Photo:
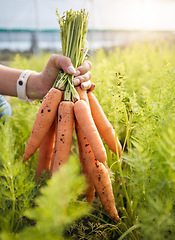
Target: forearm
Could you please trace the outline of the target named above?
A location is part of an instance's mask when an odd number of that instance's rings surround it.
[[[23,70],[10,68],[2,65],[0,65],[0,94],[4,95],[13,96],[17,96],[16,84],[19,77]]]
[[[57,55],[53,54],[50,58],[48,62],[45,67],[41,73],[33,72],[29,77],[26,84],[26,94],[29,99],[42,99],[49,90],[53,85],[56,78],[60,69],[63,69],[67,73],[75,76],[74,81],[74,85],[81,85],[82,89],[87,90],[87,89],[94,90],[94,84],[92,85],[90,80],[91,76],[90,72],[91,64],[87,61],[83,62],[81,66],[77,68],[77,73],[71,62],[70,58],[61,55]],[[11,68],[6,66],[0,65],[0,94],[5,95],[17,97],[17,82],[21,73],[23,72],[23,70]]]
[[[0,66],[0,94],[5,95],[17,97],[17,81],[20,75],[23,71],[24,70],[16,69],[12,68],[1,65]],[[37,86],[38,83],[37,78],[39,78],[40,74],[35,72],[30,75],[28,80],[27,87],[26,92],[27,90],[27,96],[32,99],[41,98],[40,93],[37,93],[36,89],[40,89],[40,86]]]

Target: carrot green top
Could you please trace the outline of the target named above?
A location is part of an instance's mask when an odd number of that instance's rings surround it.
[[[88,23],[88,13],[85,12],[85,9],[81,9],[80,11],[74,11],[71,9],[70,11],[66,11],[61,18],[60,14],[59,14],[57,9],[56,13],[58,17],[58,21],[60,26],[60,30],[62,49],[62,54],[70,58],[72,62],[74,67],[76,68],[81,65],[86,55],[88,50],[87,45],[86,38]],[[65,91],[64,96],[64,100],[75,101],[79,99],[78,93],[77,92],[73,85],[73,80],[74,76],[68,74],[63,71],[60,71],[54,84],[54,87]]]

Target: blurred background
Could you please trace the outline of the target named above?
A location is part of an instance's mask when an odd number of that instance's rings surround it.
[[[36,54],[42,50],[51,51],[61,51],[61,46],[59,32],[59,26],[57,20],[56,11],[57,7],[60,14],[69,9],[78,10],[84,8],[90,13],[89,18],[89,28],[87,38],[91,49],[97,49],[101,47],[108,49],[118,46],[124,47],[134,41],[146,42],[147,41],[155,41],[160,42],[168,40],[172,45],[175,41],[175,0],[0,0],[0,50],[1,54],[9,52],[30,52]]]

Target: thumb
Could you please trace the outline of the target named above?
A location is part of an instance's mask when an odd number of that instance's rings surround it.
[[[62,69],[66,72],[70,74],[75,74],[76,72],[75,68],[74,68],[70,58],[67,57],[62,55],[55,55],[57,54],[53,55],[53,60],[55,64],[55,65],[58,69]]]

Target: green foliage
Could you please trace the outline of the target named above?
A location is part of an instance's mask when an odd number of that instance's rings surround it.
[[[29,58],[23,57],[19,54],[16,54],[16,55],[10,65],[10,67],[21,69],[31,69],[38,72],[42,72],[48,60],[49,60],[50,54],[41,53],[41,55],[39,57],[34,55]]]
[[[86,13],[85,9],[81,9],[81,11],[72,11],[74,10],[66,11],[61,17],[60,15],[57,8],[56,14],[57,14],[60,31],[62,50],[62,54],[70,58],[74,67],[76,68],[79,67],[82,63],[85,57],[87,52],[86,39],[88,23],[88,13]],[[54,88],[55,87],[59,89],[64,90],[64,100],[68,101],[72,101],[74,102],[78,100],[79,96],[73,84],[73,80],[74,76],[66,73],[67,72],[61,71],[60,71],[54,84]]]
[[[88,214],[90,207],[87,203],[78,199],[78,196],[84,192],[85,186],[85,182],[83,177],[80,173],[79,168],[74,157],[69,162],[62,167],[59,172],[53,175],[51,179],[47,180],[47,185],[41,188],[40,193],[42,194],[36,199],[35,204],[36,204],[35,208],[25,211],[25,217],[35,220],[36,222],[35,226],[26,228],[22,231],[14,236],[4,233],[1,236],[3,240],[8,239],[16,239],[20,240],[24,239],[28,240],[33,239],[49,240],[54,239],[65,239],[63,236],[65,230],[67,226],[76,220],[83,216]]]
[[[69,165],[62,168],[58,175],[56,173],[47,183],[47,186],[43,187],[46,183],[41,182],[39,185],[35,178],[37,158],[37,153],[35,153],[27,164],[24,164],[22,160],[24,150],[30,134],[32,127],[39,105],[38,103],[29,104],[18,100],[19,99],[11,98],[11,103],[13,107],[13,112],[12,117],[6,120],[5,124],[3,124],[3,119],[1,119],[0,126],[1,135],[0,136],[0,141],[2,144],[0,150],[0,207],[0,239],[32,239],[36,237],[39,239],[63,239],[63,235],[65,230],[68,225],[77,219],[88,213],[90,206],[85,202],[77,198],[84,192],[85,186],[84,178],[80,174],[80,167],[75,157],[71,159]]]
[[[132,49],[127,48],[122,51],[118,48],[106,56],[103,50],[98,51],[94,59],[92,59],[93,65],[92,73],[93,79],[96,85],[95,93],[99,100],[108,118],[116,129],[124,147],[123,164],[119,164],[115,156],[108,157],[108,162],[114,172],[114,180],[113,185],[115,197],[119,211],[127,228],[125,230],[132,228],[136,223],[140,227],[133,230],[135,240],[142,236],[145,239],[174,239],[174,223],[175,212],[174,208],[175,204],[174,199],[174,182],[175,178],[174,163],[175,157],[174,144],[175,130],[174,126],[175,118],[174,98],[175,94],[175,69],[174,46],[170,50],[168,45],[160,46],[141,45],[135,44]],[[127,234],[128,239],[132,239],[134,236]]]
[[[83,193],[85,188],[83,179],[80,173],[80,168],[77,157],[77,144],[74,136],[71,154],[68,164],[63,167],[60,172],[45,182],[38,184],[35,179],[35,174],[37,159],[37,152],[26,165],[22,163],[22,156],[40,103],[27,104],[14,98],[10,100],[12,107],[12,117],[6,121],[5,125],[1,124],[0,171],[0,229],[1,233],[0,238],[4,240],[19,239],[107,239],[138,239],[175,239],[175,233],[174,227],[175,217],[175,124],[175,46],[169,47],[167,43],[161,46],[148,44],[140,45],[136,43],[132,47],[123,49],[117,48],[107,54],[101,48],[90,60],[93,65],[92,72],[92,80],[97,85],[94,91],[105,113],[112,124],[122,144],[124,152],[121,160],[106,147],[109,166],[117,208],[122,221],[118,223],[114,222],[104,211],[97,196],[90,209],[85,200]],[[12,64],[13,67],[42,71],[50,55],[44,55],[27,59],[17,55]]]
[[[41,104],[37,101],[33,103],[29,103],[21,101],[16,98],[13,98],[12,101],[12,105],[13,105],[11,121],[12,125],[13,132],[16,134],[16,138],[15,143],[18,149],[17,154],[20,158],[22,156],[30,135],[33,124],[40,105]],[[36,154],[33,158],[32,156],[33,161],[36,161]]]
[[[10,232],[16,232],[20,230],[23,226],[27,220],[23,218],[24,211],[32,206],[33,206],[33,199],[36,193],[37,189],[34,179],[34,177],[29,168],[22,163],[22,156],[19,158],[17,158],[17,151],[18,151],[15,140],[17,136],[14,135],[11,124],[10,120],[6,120],[6,125],[0,124],[0,129],[1,133],[0,138],[1,145],[0,152],[0,209],[0,230]]]

